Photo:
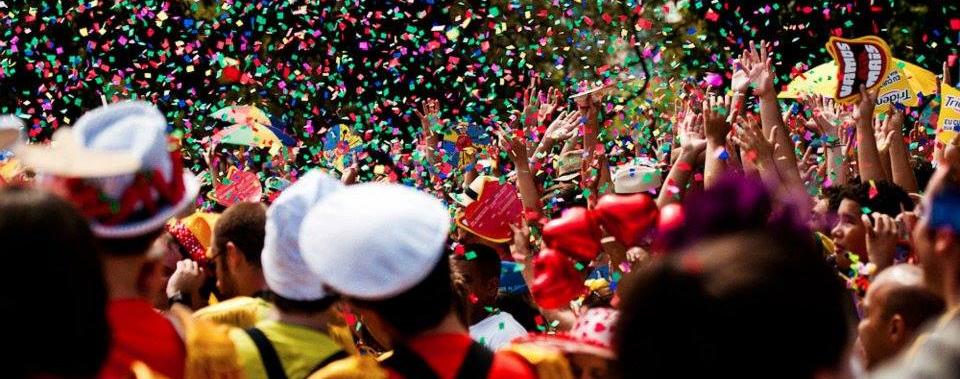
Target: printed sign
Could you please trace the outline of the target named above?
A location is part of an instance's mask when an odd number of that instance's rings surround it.
[[[880,38],[873,36],[868,36],[854,39],[831,37],[826,46],[828,51],[837,63],[837,87],[834,98],[841,103],[852,103],[859,100],[859,86],[864,85],[868,91],[874,89],[887,79],[891,66],[891,56],[888,45]],[[892,94],[888,100],[892,100],[897,94]]]
[[[257,175],[251,172],[237,170],[232,168],[227,178],[229,183],[217,186],[215,193],[215,199],[217,203],[228,207],[234,204],[242,202],[259,202],[262,195],[262,187]]]
[[[362,141],[361,137],[353,133],[350,127],[344,124],[336,124],[326,133],[323,139],[323,155],[325,159],[329,160],[337,171],[342,173],[345,169],[353,164],[352,159],[352,154],[362,150]]]
[[[875,114],[883,113],[890,109],[893,104],[901,104],[912,107],[919,105],[919,99],[916,95],[910,88],[906,75],[898,70],[894,69],[889,72],[887,78],[883,81],[876,103]]]
[[[509,183],[501,184],[497,181],[487,181],[484,186],[476,201],[467,206],[462,214],[455,220],[459,226],[476,235],[492,242],[499,243],[508,242],[511,238],[510,224],[516,225],[521,222],[523,214],[523,206],[518,196],[516,187]]]
[[[941,104],[937,126],[937,141],[949,145],[960,131],[960,90],[944,83],[942,87]]]

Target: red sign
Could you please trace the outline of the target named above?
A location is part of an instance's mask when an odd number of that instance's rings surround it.
[[[511,238],[511,230],[509,226],[519,224],[523,216],[523,206],[518,196],[516,187],[509,183],[501,184],[497,181],[489,181],[484,184],[483,188],[476,201],[467,206],[463,213],[455,220],[459,226],[480,237],[496,243],[508,242]]]
[[[228,207],[234,204],[242,202],[259,202],[262,195],[262,187],[257,175],[251,172],[235,170],[232,170],[228,178],[229,183],[224,185],[218,185],[215,191],[215,200],[220,204]]]

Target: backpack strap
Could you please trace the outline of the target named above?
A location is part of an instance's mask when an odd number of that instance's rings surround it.
[[[458,371],[456,377],[458,379],[486,379],[493,365],[494,353],[476,341],[472,341],[467,351],[465,358]]]
[[[259,351],[264,368],[268,379],[287,379],[287,377],[277,353],[275,349],[264,333],[256,327],[244,330],[253,341]]]
[[[418,355],[405,346],[399,345],[393,351],[392,356],[383,361],[383,365],[395,371],[405,378],[410,379],[439,379],[439,377],[429,365]]]
[[[343,350],[339,350],[332,354],[317,364],[309,373],[314,373],[322,369],[331,363],[343,359],[348,358],[350,355]]]

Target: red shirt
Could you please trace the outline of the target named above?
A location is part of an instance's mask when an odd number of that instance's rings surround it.
[[[422,358],[434,371],[440,379],[453,379],[464,360],[472,340],[467,333],[461,334],[436,334],[418,337],[408,342],[408,347]],[[538,378],[532,368],[522,359],[512,353],[500,352],[495,354],[488,378],[517,378],[521,379],[528,378],[533,379]],[[397,373],[388,369],[390,379],[404,379]]]
[[[136,361],[146,364],[150,369],[171,379],[180,379],[184,377],[184,368],[186,357],[185,347],[179,335],[171,322],[154,310],[147,301],[139,299],[110,300],[107,309],[107,315],[112,334],[111,349],[101,377],[105,379],[122,378],[129,378],[131,364]]]

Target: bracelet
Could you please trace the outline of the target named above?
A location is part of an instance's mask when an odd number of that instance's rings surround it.
[[[190,294],[185,293],[181,291],[177,291],[173,296],[168,297],[168,304],[172,306],[177,303],[183,304],[188,307],[192,306],[192,303]]]

